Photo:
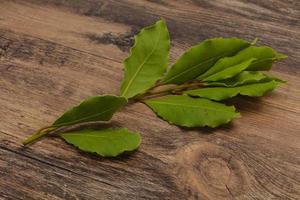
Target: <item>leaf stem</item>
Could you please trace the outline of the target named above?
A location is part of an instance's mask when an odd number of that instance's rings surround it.
[[[42,128],[32,135],[27,138],[27,139],[22,142],[23,145],[27,145],[45,136],[51,131],[57,128],[53,127],[45,127],[43,128]]]
[[[186,90],[195,88],[204,87],[203,82],[189,82],[191,83],[187,83],[180,85],[156,85],[156,86],[152,88],[147,92],[142,95],[136,97],[135,100],[142,100],[156,97],[161,96],[163,96],[171,94],[175,94],[184,90]],[[163,87],[165,88],[162,88]]]
[[[86,126],[93,126],[101,124],[103,127],[103,125],[107,125],[111,122],[109,121],[89,121],[87,122],[83,122],[75,124],[68,126],[54,126],[44,127],[35,132],[35,133],[22,142],[23,145],[26,145],[36,141],[36,140],[40,139],[45,136],[51,132],[52,132],[51,135],[56,135],[61,132],[69,131],[75,129],[79,129]]]

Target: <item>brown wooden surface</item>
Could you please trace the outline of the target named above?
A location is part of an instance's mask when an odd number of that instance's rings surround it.
[[[299,68],[300,52],[300,4],[298,0],[281,1],[277,0],[215,0],[173,0],[111,0],[107,1],[97,0],[0,0],[0,199],[71,199],[208,199],[212,200],[233,199],[300,199],[300,72]],[[275,65],[273,73],[290,82],[262,99],[239,98],[235,101],[243,116],[229,125],[218,129],[197,129],[187,130],[172,126],[158,118],[145,106],[139,103],[128,107],[113,117],[113,123],[141,132],[143,140],[140,149],[131,155],[113,159],[104,159],[80,152],[58,139],[45,139],[27,148],[21,148],[21,141],[35,130],[50,123],[65,110],[88,96],[107,93],[117,94],[122,75],[122,60],[127,56],[129,48],[132,44],[132,37],[139,29],[156,21],[163,16],[167,21],[172,39],[171,57],[172,61],[187,48],[203,39],[219,36],[229,37],[236,36],[251,40],[256,37],[261,39],[259,43],[270,45],[281,52],[287,54],[289,58]]]

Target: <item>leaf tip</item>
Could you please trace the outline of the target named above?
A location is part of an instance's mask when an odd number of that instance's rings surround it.
[[[251,45],[255,45],[258,41],[259,39],[257,37],[255,38],[254,39],[251,43]]]
[[[156,23],[160,22],[165,23],[166,23],[166,21],[164,17],[160,17],[160,18]]]
[[[273,79],[275,80],[277,84],[284,84],[288,82],[288,81],[277,78]]]
[[[287,58],[289,57],[285,54],[279,53],[276,54],[276,58],[277,60],[281,60]]]

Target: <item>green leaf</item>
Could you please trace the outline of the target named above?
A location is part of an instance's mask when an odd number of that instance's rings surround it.
[[[267,82],[250,84],[231,88],[227,87],[212,87],[200,89],[191,90],[184,92],[186,94],[197,97],[202,97],[218,101],[233,97],[239,94],[242,95],[254,97],[262,96],[266,93],[273,90],[280,83],[272,79],[272,81]]]
[[[215,38],[206,40],[199,44],[187,50],[171,68],[165,77],[162,81],[162,83],[169,84],[173,83],[176,84],[180,84],[185,82],[191,80],[195,79],[207,70],[218,60],[223,57],[235,55],[239,51],[251,45],[247,41],[236,38]]]
[[[227,68],[233,66],[250,59],[253,58],[257,59],[253,63],[252,61],[251,65],[246,69],[252,71],[261,70],[259,71],[265,70],[269,70],[271,67],[273,62],[279,60],[280,60],[286,57],[285,55],[277,53],[275,50],[269,47],[264,46],[258,47],[254,46],[250,46],[239,52],[235,55],[231,57],[226,57],[221,59],[212,67],[210,69],[196,79],[202,80],[207,77],[210,76]]]
[[[167,121],[174,124],[187,127],[200,127],[204,126],[215,127],[230,122],[234,118],[238,117],[239,113],[235,112],[235,108],[232,106],[227,106],[223,104],[211,101],[207,99],[194,98],[184,95],[182,96],[168,96],[147,100],[145,102],[148,106],[154,110],[158,115]]]
[[[142,29],[140,33],[135,37],[135,44],[131,49],[130,56],[124,61],[125,71],[125,75],[121,87],[121,95],[127,98],[130,98],[144,92],[155,84],[158,79],[160,79],[166,70],[168,63],[169,58],[170,40],[168,30],[165,21],[161,20],[153,25]]]
[[[218,81],[230,78],[238,74],[248,68],[255,59],[252,58],[235,65],[231,67],[229,67],[221,71],[211,75],[203,79],[203,81],[207,82]]]
[[[105,95],[101,96],[97,96],[91,97],[85,100],[77,106],[76,106],[72,108],[66,112],[53,123],[52,127],[58,127],[62,126],[75,124],[78,123],[92,121],[107,121],[111,119],[112,115],[124,105],[128,102],[127,101],[126,99],[127,98],[110,95]]]
[[[241,85],[260,82],[268,77],[264,74],[264,73],[256,71],[244,71],[242,72],[236,76],[226,80],[223,80],[219,82],[212,82],[204,83],[205,85],[210,86],[216,86],[231,87],[235,87]]]
[[[91,130],[87,129],[78,131],[74,131],[60,134],[60,136],[68,142],[68,143],[72,144],[82,150],[87,152],[96,153],[104,157],[114,157],[126,151],[132,151],[138,148],[140,144],[141,140],[139,133],[133,133],[124,128],[119,128],[117,129]]]
[[[266,82],[268,81],[275,80],[278,82],[286,82],[275,77],[269,76],[261,72],[257,71],[244,71],[239,74],[238,75],[228,79],[220,81],[221,82],[210,82],[204,83],[204,85],[209,86],[215,86],[230,87],[234,87],[238,86],[243,85],[254,83]]]

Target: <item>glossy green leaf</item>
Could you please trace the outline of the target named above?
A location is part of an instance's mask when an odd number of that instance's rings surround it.
[[[211,86],[215,86],[230,87],[234,87],[246,84],[255,83],[265,80],[267,77],[264,73],[257,71],[244,71],[239,74],[231,78],[217,82],[208,82],[204,83],[204,85]]]
[[[227,68],[233,66],[250,59],[254,58],[257,59],[253,62],[251,64],[247,69],[248,70],[254,71],[258,70],[262,71],[263,70],[269,70],[271,67],[273,62],[282,59],[286,57],[285,55],[277,53],[275,50],[269,47],[264,46],[258,47],[254,46],[250,46],[239,52],[235,55],[230,57],[226,57],[221,59],[212,67],[207,71],[205,73],[198,77],[199,80],[202,80],[209,76],[210,76]]]
[[[168,64],[169,56],[170,42],[168,30],[165,21],[161,20],[153,25],[142,29],[140,33],[135,37],[135,44],[131,49],[130,56],[124,61],[125,69],[125,75],[121,87],[121,95],[127,98],[130,98],[144,92],[155,84],[158,79],[160,79],[166,70]]]
[[[91,97],[85,100],[77,106],[76,106],[72,108],[66,112],[54,122],[52,126],[54,127],[58,127],[62,126],[75,124],[78,123],[92,121],[107,121],[111,119],[112,115],[124,105],[128,102],[127,101],[126,99],[127,98],[110,95],[105,95],[101,96],[97,96]]]
[[[185,92],[183,93],[187,94],[191,96],[194,96],[206,98],[218,101],[233,97],[239,94],[242,95],[254,97],[262,96],[266,93],[275,89],[278,84],[278,82],[274,80],[272,80],[272,81],[260,83],[256,83],[252,84],[229,88],[230,87],[212,87],[199,89],[191,90]]]
[[[215,64],[215,62],[224,57],[229,56],[235,55],[239,51],[251,45],[247,41],[236,38],[215,38],[213,39],[209,39],[187,50],[176,62],[170,69],[167,74],[161,82],[170,84],[172,83],[176,84],[180,84],[185,82],[191,80],[195,79]]]
[[[208,82],[204,83],[204,85],[209,86],[213,86],[230,87],[234,87],[238,86],[243,85],[254,83],[267,82],[267,81],[276,80],[276,81],[284,83],[286,81],[280,80],[281,79],[275,77],[269,76],[261,72],[257,71],[244,71],[239,74],[238,75],[228,79],[217,82]]]
[[[140,144],[141,140],[139,133],[133,133],[124,128],[119,128],[117,129],[112,129],[94,130],[86,129],[78,131],[74,131],[60,134],[61,137],[71,144],[86,152],[95,153],[104,157],[114,157],[126,151],[132,151],[138,148]]]
[[[235,65],[231,67],[229,67],[221,71],[211,75],[206,78],[203,79],[203,81],[208,82],[218,81],[230,78],[235,76],[236,75],[237,75],[249,67],[253,61],[255,61],[256,60],[252,58]]]
[[[211,101],[207,99],[194,98],[184,95],[182,96],[168,96],[147,100],[145,102],[148,106],[154,110],[158,115],[170,123],[182,126],[189,127],[201,127],[205,126],[214,127],[230,122],[234,118],[240,115],[236,112],[234,106],[227,106],[223,104]]]

